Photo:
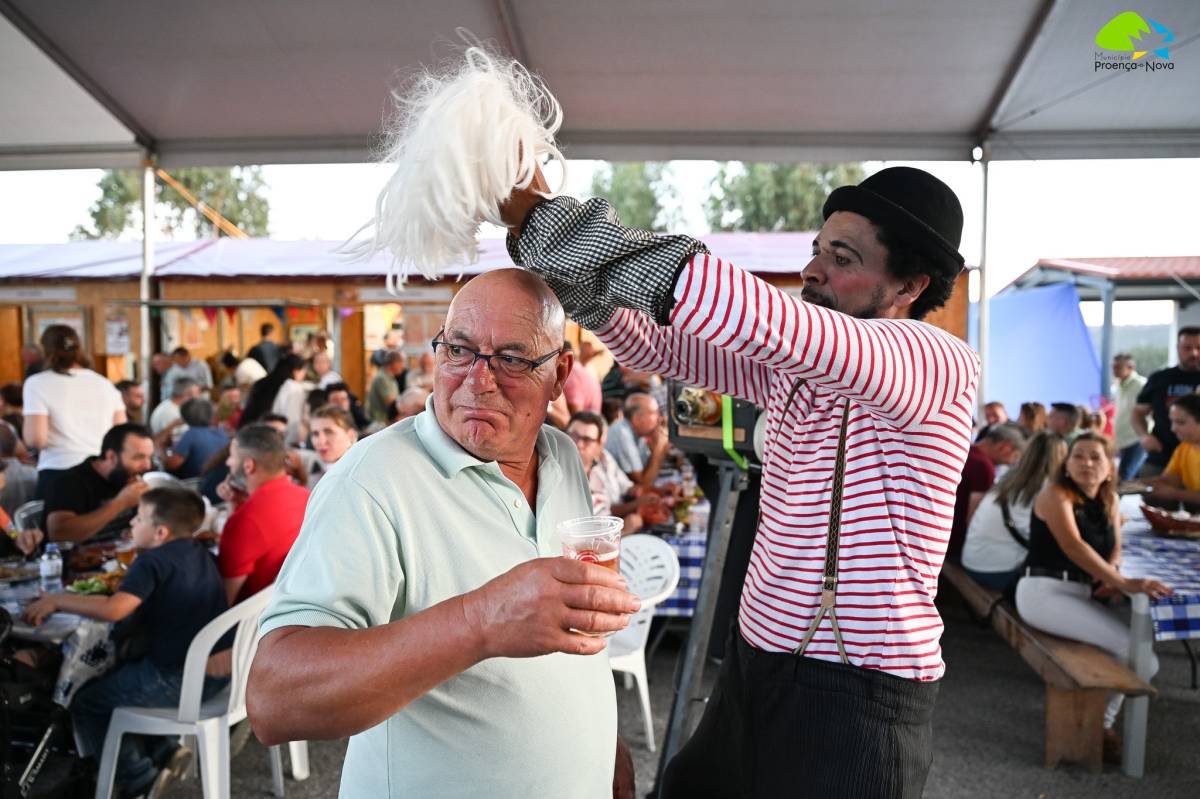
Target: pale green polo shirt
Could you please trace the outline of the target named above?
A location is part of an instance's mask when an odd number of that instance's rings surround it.
[[[360,441],[321,479],[310,500],[302,529],[279,574],[274,597],[261,619],[262,633],[290,625],[368,628],[410,616],[451,597],[470,591],[526,560],[562,554],[555,528],[560,520],[591,514],[591,493],[574,443],[561,432],[544,426],[538,434],[539,478],[536,515],[517,486],[502,475],[496,462],[480,462],[456,444],[439,426],[430,403],[424,412]],[[352,737],[343,767],[340,796],[353,799],[449,797],[610,798],[617,730],[614,686],[606,653],[588,657],[556,654],[534,658],[492,658],[441,684],[381,724]]]

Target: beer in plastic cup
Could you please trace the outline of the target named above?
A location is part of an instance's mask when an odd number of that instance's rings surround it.
[[[591,516],[566,520],[559,523],[557,529],[563,548],[564,557],[596,564],[619,574],[619,561],[621,536],[624,522],[621,518],[612,516]],[[590,633],[580,630],[584,635],[607,636],[613,633]]]
[[[577,560],[593,563],[619,573],[619,560],[621,533],[623,528],[623,519],[613,516],[593,516],[571,519],[560,522],[557,529],[562,543],[564,556]]]

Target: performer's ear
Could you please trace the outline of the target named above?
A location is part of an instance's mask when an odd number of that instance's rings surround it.
[[[906,278],[901,282],[894,302],[897,307],[904,308],[910,307],[930,284],[930,275],[919,273]]]

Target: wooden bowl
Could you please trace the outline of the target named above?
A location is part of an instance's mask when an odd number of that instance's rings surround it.
[[[1169,537],[1200,538],[1200,519],[1193,517],[1182,519],[1176,517],[1169,511],[1156,508],[1143,504],[1139,508],[1156,533]]]

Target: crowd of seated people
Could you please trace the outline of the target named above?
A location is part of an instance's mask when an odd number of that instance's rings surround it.
[[[1067,446],[1064,437],[1042,431],[1030,438],[1016,463],[987,491],[974,509],[967,528],[961,556],[962,564],[967,573],[981,585],[1003,591],[1013,586],[1023,570],[1029,546],[1029,521],[1034,499],[1065,458]]]
[[[1012,467],[980,496],[977,488],[984,483],[969,456],[959,488],[959,499],[968,494],[961,563],[968,576],[983,586],[1006,592],[1027,624],[1053,634],[1093,644],[1125,663],[1130,653],[1130,627],[1114,604],[1124,595],[1143,592],[1156,599],[1170,595],[1171,587],[1157,580],[1129,578],[1120,572],[1122,518],[1118,503],[1118,484],[1124,479],[1137,478],[1129,490],[1143,492],[1143,501],[1173,509],[1200,510],[1200,393],[1200,328],[1180,338],[1180,365],[1140,379],[1129,355],[1117,355],[1112,366],[1118,402],[1094,410],[1068,402],[1022,404],[1016,425],[997,423],[990,413],[972,454],[996,432],[1008,427],[1030,438]],[[1104,714],[1104,760],[1118,763],[1123,745],[1113,726],[1124,697],[1112,694]],[[1119,462],[1114,437],[1122,443]],[[1158,456],[1156,461],[1145,458],[1148,451]],[[961,520],[956,506],[956,531]]]
[[[38,556],[47,542],[80,549],[131,540],[138,553],[112,596],[78,596],[68,593],[48,593],[24,607],[25,621],[37,625],[59,610],[141,629],[150,649],[132,654],[120,667],[82,687],[69,706],[84,755],[99,755],[113,707],[170,705],[178,700],[184,653],[196,632],[226,608],[271,585],[300,530],[311,485],[338,462],[359,437],[383,427],[366,418],[356,396],[332,368],[328,347],[315,340],[307,358],[271,340],[267,329],[254,352],[271,366],[224,352],[211,365],[183,348],[152,358],[156,402],[148,402],[143,384],[127,380],[115,385],[91,368],[77,332],[65,324],[47,327],[24,383],[4,385],[0,398],[0,556]],[[117,780],[122,795],[140,795],[180,775],[192,754],[172,741],[127,735],[120,752]],[[213,480],[209,501],[230,503],[216,558],[195,534],[210,515],[199,491],[189,486]],[[414,388],[385,409],[385,422],[423,410],[428,389]],[[207,692],[222,684],[232,664],[227,650],[209,661]],[[43,503],[41,518],[16,529],[16,511],[35,498]],[[150,472],[168,472],[180,481],[174,485]]]

